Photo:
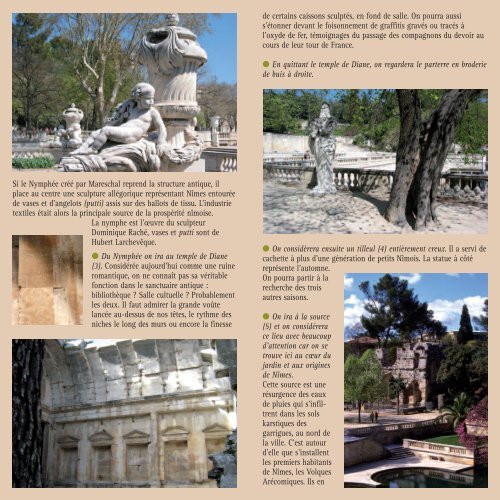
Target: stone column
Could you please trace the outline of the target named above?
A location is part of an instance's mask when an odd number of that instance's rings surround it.
[[[204,429],[207,418],[207,413],[203,412],[199,413],[195,412],[192,416],[191,421],[191,431],[189,435],[188,446],[190,462],[193,472],[192,478],[197,483],[202,483],[208,481],[207,451],[206,446],[206,436],[202,429]]]
[[[127,481],[126,474],[126,459],[125,455],[126,451],[126,446],[123,437],[123,424],[122,420],[119,420],[117,425],[116,440],[116,445],[113,451],[116,451],[116,455],[113,456],[113,466],[112,476],[115,481],[122,484]]]
[[[47,425],[49,426],[49,431],[47,443],[47,455],[46,473],[47,487],[53,487],[56,477],[57,450],[56,445],[56,428],[55,424],[51,423]]]
[[[151,487],[160,487],[159,460],[159,450],[160,442],[158,436],[158,419],[157,412],[153,411],[150,415],[150,427],[151,425],[150,437],[151,441],[149,447],[150,480]]]
[[[92,451],[88,437],[88,428],[87,423],[85,420],[81,425],[81,439],[79,443],[78,468],[77,475],[79,487],[84,486],[88,482],[89,478],[88,474],[89,470],[91,455],[90,457]]]

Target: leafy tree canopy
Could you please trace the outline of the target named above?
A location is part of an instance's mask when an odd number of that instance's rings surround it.
[[[465,345],[455,344],[451,344],[444,349],[444,357],[437,374],[437,382],[441,383],[447,387],[448,395],[453,398],[462,392],[466,392],[471,399],[477,401],[488,394],[488,349],[487,344],[483,342],[476,343],[478,344],[470,343]]]
[[[417,296],[409,286],[406,280],[386,274],[373,286],[367,281],[361,283],[360,288],[366,298],[364,307],[368,314],[361,317],[361,323],[369,336],[376,339],[381,347],[386,347],[391,339],[397,339],[403,342],[411,341],[426,334],[438,338],[446,332],[445,327],[437,320],[426,302],[420,302]]]
[[[344,364],[344,399],[347,401],[356,401],[358,405],[358,421],[361,421],[361,405],[368,402],[372,403],[381,398],[385,395],[387,386],[382,367],[377,358],[374,350],[368,350],[360,357],[353,355],[349,355]]]

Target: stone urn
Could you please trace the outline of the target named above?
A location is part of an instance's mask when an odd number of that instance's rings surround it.
[[[194,131],[196,123],[196,117],[200,110],[197,100],[197,73],[199,69],[207,60],[207,54],[197,41],[197,36],[187,28],[179,26],[179,16],[175,14],[169,14],[166,27],[150,30],[142,39],[139,50],[139,62],[147,68],[148,80],[156,90],[156,101],[155,105],[164,121],[167,131],[167,142],[174,150],[178,150],[180,158],[176,159],[174,154],[168,160],[174,163],[188,163],[194,155],[185,153],[184,148],[192,149],[194,143],[199,145],[198,159],[204,144],[197,137]]]
[[[66,128],[63,135],[63,146],[73,148],[80,146],[82,143],[81,128],[80,123],[84,117],[84,114],[82,110],[76,107],[74,103],[72,103],[71,107],[70,107],[63,111],[63,117],[66,123]]]

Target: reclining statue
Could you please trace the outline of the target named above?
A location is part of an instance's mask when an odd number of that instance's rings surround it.
[[[109,171],[160,171],[160,157],[169,149],[166,143],[167,135],[166,128],[158,111],[153,107],[155,91],[153,86],[144,82],[136,85],[131,92],[131,98],[119,105],[108,124],[91,134],[87,140],[77,149],[70,153],[70,157],[62,158],[60,165],[66,170]]]

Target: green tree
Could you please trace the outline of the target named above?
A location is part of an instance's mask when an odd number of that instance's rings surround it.
[[[483,309],[483,314],[477,317],[473,318],[474,323],[482,330],[487,332],[488,330],[488,300],[487,298],[484,302]]]
[[[486,342],[478,342],[477,344],[471,343],[465,345],[451,344],[444,349],[444,358],[441,363],[436,378],[437,382],[443,384],[447,389],[448,395],[454,398],[462,392],[466,392],[473,400],[478,400],[484,397],[488,394],[488,348]]]
[[[474,339],[472,324],[470,315],[466,304],[463,304],[460,320],[460,324],[459,329],[457,333],[457,343],[461,345],[465,344],[470,341]]]
[[[359,286],[366,298],[364,307],[368,314],[361,317],[361,323],[369,336],[376,339],[379,343],[379,347],[387,347],[390,340],[397,339],[403,342],[411,341],[418,336],[422,337],[424,332],[430,332],[436,336],[442,335],[445,330],[444,326],[438,321],[434,319],[432,311],[428,309],[428,304],[420,302],[414,293],[413,289],[409,288],[408,281],[386,274],[375,284],[371,287],[368,281],[362,282]]]
[[[401,89],[397,91],[400,114],[400,132],[396,158],[396,170],[385,217],[390,222],[400,225],[407,225],[407,216],[413,218],[416,230],[422,229],[432,222],[437,221],[436,207],[438,190],[442,168],[458,127],[470,102],[481,95],[481,91],[472,89],[452,89],[444,92],[435,110],[425,119],[420,91],[415,89]]]
[[[94,103],[98,126],[102,125],[110,112],[118,103],[120,97],[135,83],[130,78],[138,74],[137,61],[137,51],[140,40],[149,29],[161,26],[165,19],[166,14],[108,13],[69,13],[67,14],[53,14],[49,18],[57,34],[69,41],[65,55],[65,60],[70,63],[82,86]],[[182,16],[182,24],[199,34],[208,29],[208,18],[206,14],[187,14]]]
[[[361,408],[364,403],[372,403],[384,396],[386,392],[386,383],[382,367],[376,357],[375,350],[369,349],[360,357],[349,355],[344,364],[344,399],[347,401],[356,401],[358,408],[358,422],[361,422]]]
[[[45,26],[43,15],[34,13],[18,13],[15,18],[12,28],[12,35],[13,101],[14,109],[18,108],[25,126],[29,131],[37,122],[38,115],[47,109],[47,105],[51,98],[57,91],[54,85],[53,74],[50,70],[50,47],[47,42],[51,33],[50,29]]]
[[[452,404],[441,408],[440,412],[447,420],[453,424],[453,429],[456,429],[465,419],[470,408],[470,402],[469,398],[465,392],[461,392],[460,394],[455,397]]]
[[[397,411],[397,415],[401,414],[400,413],[400,397],[401,393],[405,390],[406,384],[404,379],[399,375],[395,377],[391,377],[389,384],[391,394],[396,397]]]
[[[220,116],[222,120],[226,120],[229,123],[233,122],[236,127],[237,107],[237,90],[236,85],[218,82],[216,78],[212,78],[202,83],[198,84],[198,103],[201,109],[198,119],[200,125],[204,122],[206,128],[210,128],[210,119],[215,116]]]

